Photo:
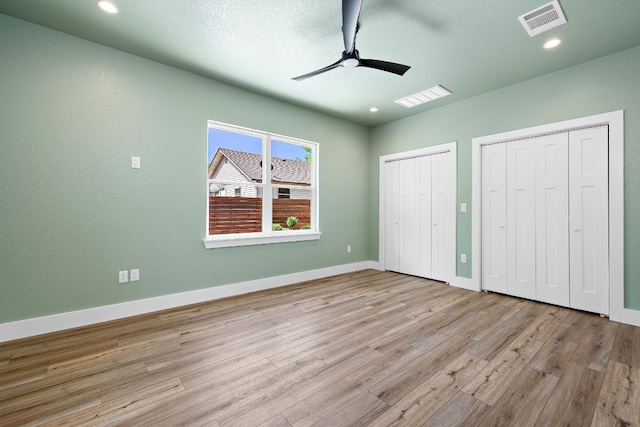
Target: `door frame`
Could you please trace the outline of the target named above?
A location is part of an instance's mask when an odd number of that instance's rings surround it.
[[[450,226],[451,239],[454,244],[449,248],[449,258],[450,262],[448,283],[452,282],[456,276],[457,246],[457,218],[456,214],[457,196],[457,141],[447,143],[401,152],[385,155],[379,157],[379,268],[386,271],[386,229],[385,225],[386,207],[386,173],[385,164],[389,162],[443,153],[450,153],[452,157],[451,161],[452,167],[450,171],[450,177],[448,189],[451,195],[449,209],[452,219]]]
[[[640,312],[624,308],[624,117],[623,110],[584,117],[511,131],[479,137],[472,139],[472,250],[472,287],[479,292],[482,288],[481,263],[482,250],[481,239],[481,206],[482,202],[481,191],[481,147],[485,145],[522,139],[592,127],[609,125],[609,239],[610,319],[621,322],[640,325]]]

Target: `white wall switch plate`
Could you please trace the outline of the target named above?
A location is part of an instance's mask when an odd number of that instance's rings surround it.
[[[118,276],[119,283],[127,283],[129,280],[129,275],[127,270],[123,270],[125,271],[119,271]]]
[[[130,272],[130,281],[139,281],[139,269],[131,269]]]
[[[351,253],[352,250],[351,245],[347,245],[347,252],[350,253]]]
[[[465,203],[461,203],[460,206],[460,212],[467,212],[467,204]]]
[[[467,258],[466,254],[461,254],[460,257],[460,261],[461,263],[465,263],[467,262]]]
[[[141,158],[138,156],[132,156],[131,159],[131,166],[132,168],[137,169],[141,167]]]

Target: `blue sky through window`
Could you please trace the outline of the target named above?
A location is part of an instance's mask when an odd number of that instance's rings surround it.
[[[208,141],[208,161],[210,163],[218,148],[226,148],[258,154],[262,153],[262,139],[258,137],[240,134],[217,129],[209,128]],[[277,157],[291,159],[305,160],[306,152],[301,146],[298,145],[272,140],[272,156]]]

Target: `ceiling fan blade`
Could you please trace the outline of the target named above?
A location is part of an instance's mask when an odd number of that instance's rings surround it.
[[[292,80],[300,81],[317,75],[341,66],[342,60],[342,59],[330,65],[312,72],[295,77]]]
[[[355,41],[359,26],[359,17],[363,0],[342,0],[342,4],[343,24],[342,29],[345,49],[342,54],[342,58],[336,62],[328,66],[312,72],[298,76],[292,80],[301,81],[341,66],[351,68],[361,66],[380,70],[396,74],[402,76],[412,67],[401,64],[378,60],[360,58],[358,50],[355,47]]]
[[[371,59],[367,59],[359,58],[359,66],[361,66],[380,70],[396,74],[401,76],[405,74],[411,67],[406,65],[390,62],[378,60]]]
[[[345,51],[348,54],[352,53],[355,48],[355,40],[358,27],[358,21],[360,12],[362,5],[362,0],[343,0],[342,6],[343,24],[342,28]]]

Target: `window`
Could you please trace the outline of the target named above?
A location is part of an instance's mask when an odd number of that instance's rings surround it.
[[[278,190],[277,198],[282,199],[289,199],[291,194],[290,191],[292,191],[288,188],[285,188],[279,187]]]
[[[319,239],[320,235],[318,228],[317,201],[317,143],[310,142],[210,121],[208,125],[207,216],[205,247],[211,248]]]

